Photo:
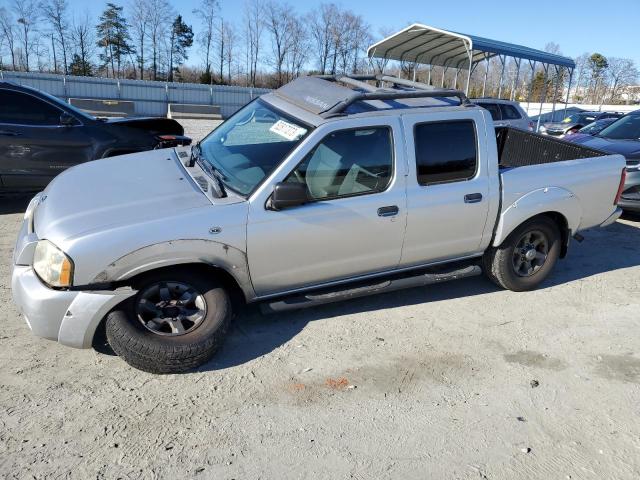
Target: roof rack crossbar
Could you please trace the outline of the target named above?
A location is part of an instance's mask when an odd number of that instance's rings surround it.
[[[462,91],[450,89],[440,89],[424,84],[386,75],[357,74],[345,75],[319,75],[315,77],[328,81],[344,83],[366,91],[362,92],[354,91],[350,96],[320,114],[324,118],[340,115],[351,105],[359,101],[378,100],[396,100],[416,98],[440,98],[457,97],[463,107],[472,104]],[[404,90],[392,91],[375,88],[364,81],[375,81],[392,83],[398,85],[414,88],[416,90]]]

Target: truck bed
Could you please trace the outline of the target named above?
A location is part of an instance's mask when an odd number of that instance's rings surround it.
[[[509,127],[498,127],[496,131],[496,135],[499,165],[501,169],[521,167],[603,156],[608,155],[601,151],[542,135]]]
[[[570,226],[574,232],[598,225],[605,221],[615,210],[613,203],[620,180],[621,172],[625,165],[624,158],[619,155],[611,155],[600,151],[533,133],[509,128],[498,128],[496,133],[502,192],[502,211],[513,208],[516,203],[522,204],[524,197],[543,191],[550,206],[564,204],[572,213],[567,216],[575,219],[576,223]]]

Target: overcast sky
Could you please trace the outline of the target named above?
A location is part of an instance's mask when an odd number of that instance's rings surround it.
[[[573,0],[566,2],[551,1],[459,0],[454,1],[412,0],[381,1],[363,0],[342,0],[334,3],[363,16],[372,27],[372,32],[378,41],[381,37],[379,31],[383,29],[399,30],[411,23],[418,22],[437,27],[542,49],[549,42],[559,43],[563,55],[575,57],[585,52],[598,52],[604,55],[631,58],[640,68],[640,0]],[[223,16],[239,28],[242,20],[243,0],[221,0]],[[170,0],[174,7],[197,32],[199,28],[198,19],[191,13],[200,0]],[[79,14],[87,8],[96,19],[106,3],[100,0],[69,0],[72,11]],[[320,2],[299,0],[287,2],[302,14],[313,9]],[[199,58],[194,47],[189,63],[198,62]],[[112,0],[115,4],[127,5],[127,1]],[[0,4],[7,4],[10,0],[0,0]]]

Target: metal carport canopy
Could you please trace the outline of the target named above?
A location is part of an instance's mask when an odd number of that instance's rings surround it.
[[[368,50],[368,57],[381,58],[456,68],[469,67],[476,63],[495,56],[505,56],[573,69],[576,65],[571,58],[549,53],[523,46],[445,30],[421,24],[415,23],[371,46]]]

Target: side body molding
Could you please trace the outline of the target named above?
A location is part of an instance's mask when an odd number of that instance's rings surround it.
[[[575,233],[579,227],[582,216],[582,209],[579,201],[573,193],[561,187],[546,187],[529,192],[510,204],[503,206],[503,211],[500,215],[492,246],[498,247],[514,229],[528,219],[545,212],[556,212],[562,214],[567,221],[569,230]]]
[[[144,272],[159,268],[190,263],[200,263],[220,268],[224,270],[234,278],[244,293],[246,300],[251,302],[256,296],[251,282],[246,253],[234,247],[221,242],[198,239],[182,239],[158,243],[141,248],[123,256],[110,264],[94,278],[93,283],[98,283],[122,281]]]

